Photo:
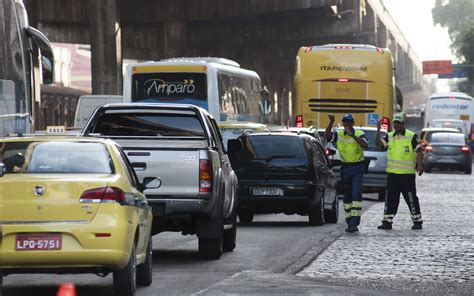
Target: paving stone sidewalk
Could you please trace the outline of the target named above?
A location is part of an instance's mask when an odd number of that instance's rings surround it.
[[[359,234],[345,234],[335,241],[307,267],[297,275],[333,283],[346,283],[358,287],[364,287],[411,294],[464,295],[474,295],[474,207],[473,176],[458,174],[425,174],[417,179],[422,214],[424,221],[423,230],[412,230],[407,206],[401,196],[399,211],[395,219],[392,230],[379,230],[375,228],[380,224],[383,213],[384,203],[376,204],[366,211],[363,215]]]

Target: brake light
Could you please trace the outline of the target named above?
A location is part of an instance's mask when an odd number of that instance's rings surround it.
[[[386,131],[390,131],[390,119],[386,117],[383,117],[382,120],[382,129],[385,129]]]
[[[303,115],[297,115],[296,118],[296,127],[303,127]]]
[[[120,189],[115,187],[102,187],[88,190],[83,192],[80,198],[80,203],[98,203],[117,202],[121,204],[124,204],[126,200],[124,192]]]
[[[206,159],[200,159],[199,166],[199,192],[212,192],[212,177],[213,179],[212,170],[212,165],[210,160]]]
[[[425,149],[425,152],[432,152],[433,151],[433,147],[431,145],[427,145]]]
[[[464,146],[461,148],[462,152],[466,152],[464,153],[470,152],[470,148],[468,146]]]
[[[350,80],[346,78],[340,78],[339,77],[338,82],[347,82]]]
[[[381,48],[377,48],[376,51],[381,54],[385,53],[383,52],[385,51]]]

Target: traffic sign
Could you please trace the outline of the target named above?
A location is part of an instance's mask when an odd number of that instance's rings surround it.
[[[375,113],[369,113],[367,118],[367,123],[372,125],[376,125],[378,123],[379,119],[379,114]]]
[[[440,74],[439,73],[438,78],[442,79],[459,78],[463,78],[468,77],[467,69],[470,68],[474,68],[474,65],[472,64],[452,64],[453,70],[454,71],[450,74]],[[474,69],[472,70],[473,72],[474,70]]]
[[[423,74],[450,74],[453,72],[453,68],[451,60],[438,60],[436,61],[424,61],[422,62],[423,70]]]

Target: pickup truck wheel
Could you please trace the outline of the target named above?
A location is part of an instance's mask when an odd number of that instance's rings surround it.
[[[140,286],[150,286],[152,282],[152,255],[153,251],[152,242],[152,238],[150,235],[148,245],[146,251],[146,258],[143,264],[142,264],[137,267],[137,285]]]
[[[310,208],[309,217],[309,224],[312,226],[322,226],[324,223],[324,195],[321,195],[321,198],[319,202],[315,205]]]
[[[337,223],[339,215],[339,201],[336,195],[335,200],[335,201],[331,210],[325,210],[324,214],[325,221],[329,223]]]
[[[129,261],[125,267],[121,270],[113,272],[113,284],[115,292],[115,295],[126,296],[133,296],[136,290],[136,255],[135,244],[133,244],[131,253]]]
[[[204,259],[212,260],[216,260],[220,258],[222,254],[223,250],[222,235],[222,233],[219,238],[200,238],[198,239],[199,249],[199,255]]]
[[[253,221],[254,215],[253,213],[247,212],[242,212],[238,214],[240,222],[245,223],[251,223]]]
[[[221,217],[216,219],[209,220],[208,223],[209,229],[217,230],[216,237],[198,237],[198,244],[199,254],[201,258],[211,260],[215,260],[220,258],[223,252],[223,219],[221,214]]]
[[[232,215],[232,228],[224,230],[223,235],[223,251],[226,252],[230,252],[234,250],[236,246],[236,242],[237,224],[237,217],[235,209]]]

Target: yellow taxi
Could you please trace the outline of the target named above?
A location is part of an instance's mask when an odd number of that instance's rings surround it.
[[[150,285],[152,280],[152,246],[151,235],[152,213],[145,196],[142,192],[145,188],[158,188],[161,184],[161,180],[155,177],[145,178],[143,184],[140,184],[130,163],[121,149],[114,141],[103,139],[58,136],[37,136],[0,139],[0,289],[2,282],[2,278],[10,274],[21,273],[95,273],[101,275],[113,273],[113,285],[117,295],[133,295],[137,285]]]

